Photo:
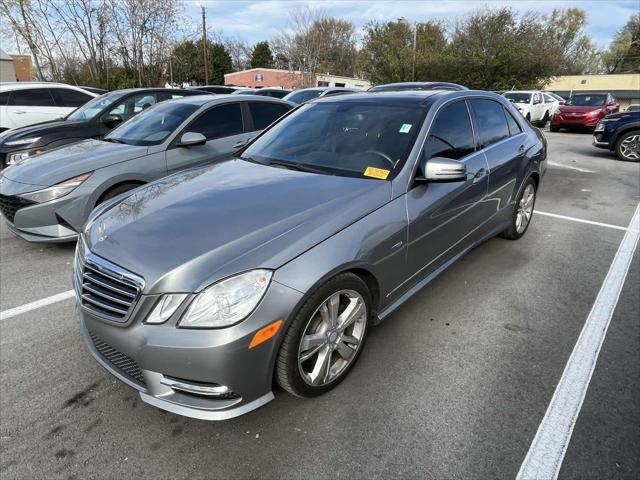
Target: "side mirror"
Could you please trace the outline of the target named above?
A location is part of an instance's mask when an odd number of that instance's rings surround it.
[[[119,115],[115,114],[106,114],[101,117],[101,122],[106,126],[110,128],[113,128],[119,124],[123,122],[123,118]]]
[[[187,132],[183,134],[178,145],[185,147],[203,145],[207,142],[206,138],[203,134],[195,132]]]
[[[467,170],[465,164],[459,161],[442,157],[433,157],[421,163],[420,167],[424,176],[417,176],[416,180],[420,182],[452,182],[465,181],[467,177]]]

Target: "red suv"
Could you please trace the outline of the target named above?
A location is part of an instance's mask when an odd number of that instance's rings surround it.
[[[615,98],[610,93],[580,93],[572,95],[565,104],[560,106],[552,118],[550,126],[551,131],[556,132],[563,128],[584,128],[593,129],[603,117],[609,114],[619,112],[619,105]]]

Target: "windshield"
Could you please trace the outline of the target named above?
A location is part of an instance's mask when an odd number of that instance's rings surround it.
[[[117,101],[125,94],[122,92],[112,92],[114,93],[109,93],[96,97],[78,108],[72,112],[67,116],[67,120],[75,121],[92,119],[103,110]]]
[[[284,97],[283,99],[294,103],[299,104],[306,102],[312,99],[320,96],[323,90],[298,90],[300,91],[295,91],[291,93]]]
[[[135,145],[147,146],[160,144],[178,127],[192,114],[199,108],[199,106],[187,103],[178,103],[169,101],[157,105],[146,110],[135,116],[115,129],[106,136],[104,140]]]
[[[575,95],[570,98],[566,105],[577,106],[599,106],[604,104],[606,100],[606,95]]]
[[[410,151],[425,114],[426,109],[408,106],[383,105],[372,103],[335,102],[306,104],[286,117],[258,139],[243,152],[241,158],[266,164],[274,163],[299,169],[338,175],[390,179],[401,169]]]
[[[508,92],[503,94],[504,97],[514,102],[515,103],[526,103],[526,104],[530,103],[531,95],[530,93],[529,93]]]

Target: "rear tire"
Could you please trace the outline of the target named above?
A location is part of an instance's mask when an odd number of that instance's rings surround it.
[[[525,183],[513,207],[510,223],[509,227],[498,235],[504,238],[514,240],[521,238],[526,232],[531,222],[531,218],[533,215],[535,204],[537,190],[535,180],[530,177]]]
[[[620,138],[616,141],[615,150],[617,156],[619,160],[632,162],[636,162],[640,161],[640,130],[631,130],[631,131],[623,133]]]
[[[284,337],[276,362],[275,377],[279,385],[292,394],[301,397],[313,397],[326,393],[341,382],[355,364],[363,348],[369,328],[373,309],[371,295],[365,282],[353,273],[342,273],[331,279],[317,289],[305,302],[295,316]],[[331,315],[331,305],[335,305],[335,314]],[[346,313],[348,309],[353,315]]]

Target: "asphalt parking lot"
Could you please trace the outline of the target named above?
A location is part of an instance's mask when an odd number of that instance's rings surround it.
[[[342,478],[514,478],[521,466],[640,199],[640,164],[618,162],[612,154],[591,147],[591,134],[547,132],[550,166],[542,186],[531,226],[524,238],[516,242],[495,238],[478,247],[371,332],[364,353],[347,379],[333,392],[313,400],[296,399],[277,387],[273,403],[234,420],[212,423],[176,416],[140,402],[136,392],[113,378],[95,363],[83,346],[71,298],[0,320],[0,474],[2,478]],[[640,468],[640,258],[636,249],[560,472],[560,478],[639,478]],[[71,289],[73,245],[30,245],[12,235],[3,224],[0,230],[0,311],[4,312]]]

